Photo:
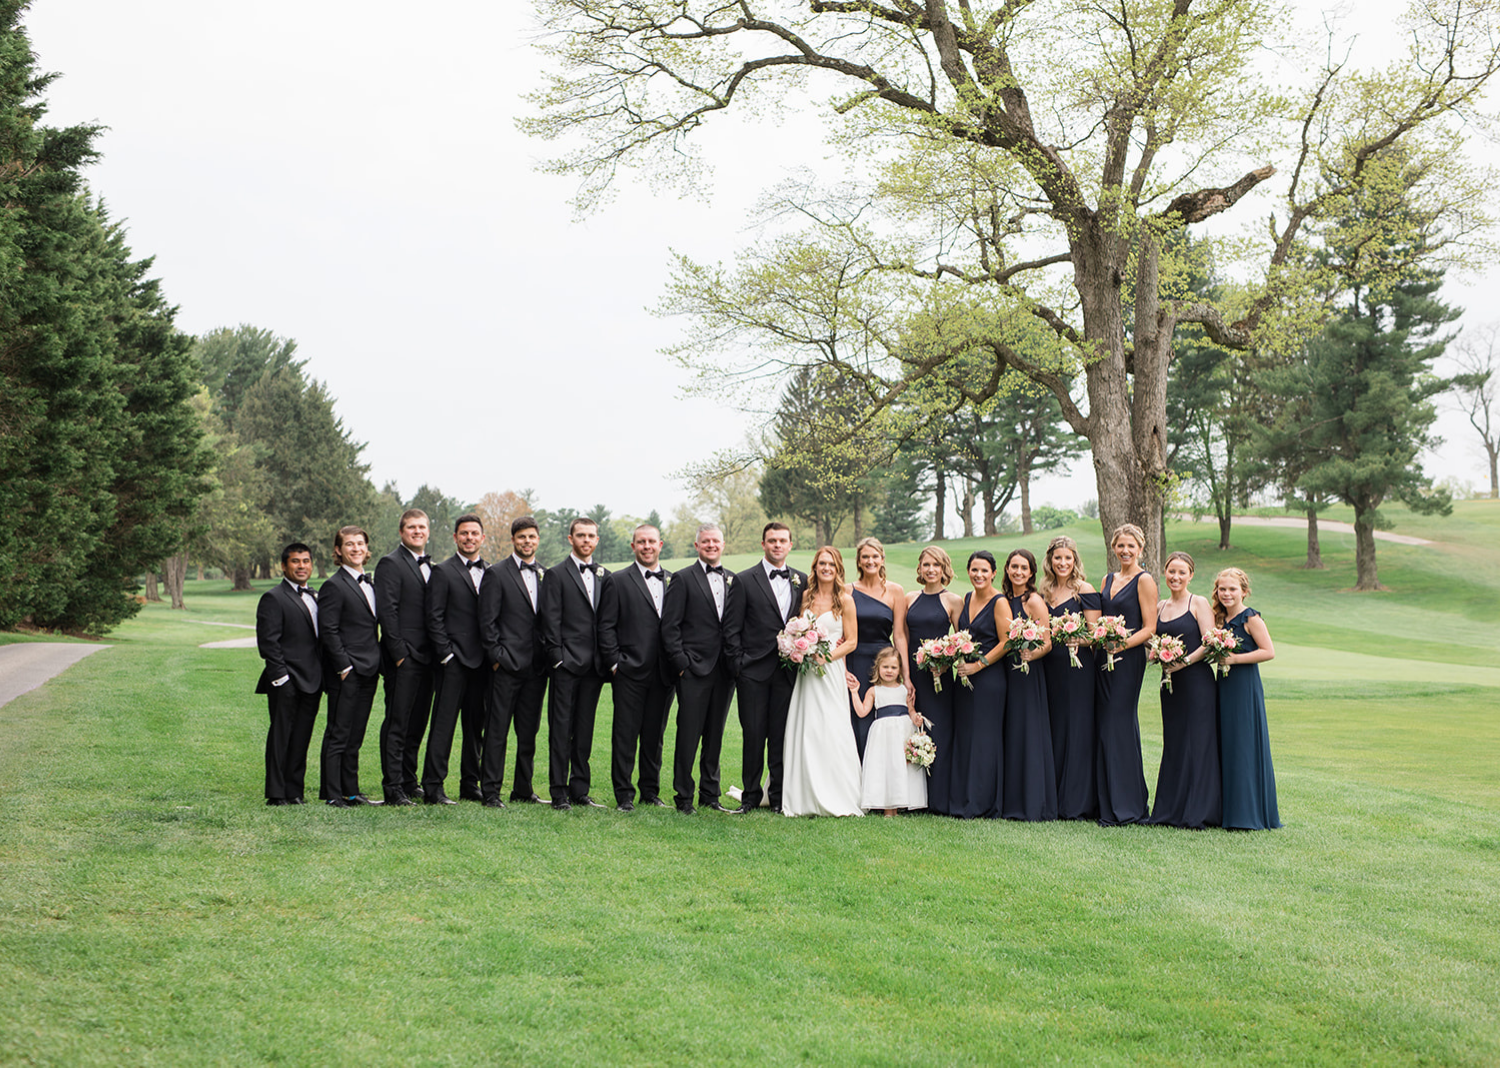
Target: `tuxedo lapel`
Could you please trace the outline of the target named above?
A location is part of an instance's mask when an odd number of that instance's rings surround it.
[[[447,563],[453,568],[457,576],[461,578],[462,582],[477,599],[479,590],[474,586],[466,560],[456,553]]]
[[[516,586],[524,603],[531,605],[531,599],[521,569],[513,557],[508,557],[500,569],[502,573]],[[538,601],[540,598],[540,572],[536,572],[538,591]],[[536,606],[532,606],[533,614],[536,610]]]
[[[583,580],[576,561],[570,556],[564,561],[564,570],[570,575],[572,580],[583,595],[585,601],[593,611],[597,607],[596,600],[589,597],[587,586]],[[595,589],[597,594],[600,579],[596,571],[595,576]]]
[[[632,565],[627,567],[628,579],[639,591],[641,595],[654,614],[657,612],[654,599],[651,594],[648,584],[637,566]]]
[[[278,586],[283,593],[284,598],[290,599],[301,611],[308,624],[311,631],[316,635],[317,631],[316,623],[306,600],[298,591],[294,589],[283,579]]]
[[[800,613],[803,592],[807,580],[805,574],[788,569],[791,580],[791,595],[789,599],[789,608],[783,622],[788,622]]]
[[[371,614],[372,618],[376,615],[370,606],[370,602],[364,595],[359,581],[342,567],[339,567],[334,576],[335,581],[341,580],[345,589]]]

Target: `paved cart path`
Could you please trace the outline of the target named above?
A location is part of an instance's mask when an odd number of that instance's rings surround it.
[[[0,708],[17,697],[38,687],[85,657],[111,646],[95,644],[50,643],[18,643],[0,647]]]

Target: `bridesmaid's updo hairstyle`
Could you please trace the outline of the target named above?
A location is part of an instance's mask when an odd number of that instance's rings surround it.
[[[1012,593],[1008,570],[1010,562],[1019,557],[1027,562],[1030,570],[1030,574],[1021,595],[1024,599],[1037,591],[1036,583],[1037,567],[1034,555],[1029,550],[1023,549],[1012,550],[1005,560],[1005,572],[1002,579],[1004,590],[1008,596]]]
[[[1132,523],[1125,523],[1116,528],[1112,533],[1109,540],[1109,545],[1111,549],[1120,537],[1127,534],[1133,537],[1143,551],[1147,545],[1144,533],[1140,527]]]
[[[954,577],[954,571],[951,559],[944,549],[935,545],[929,545],[920,552],[918,562],[919,573],[916,578],[919,586],[924,584],[920,574],[920,567],[924,559],[930,558],[937,563],[940,569],[942,586],[947,587],[952,581]]]
[[[1184,562],[1189,570],[1191,576],[1195,571],[1195,566],[1193,558],[1189,553],[1182,551],[1175,551],[1168,555],[1162,566],[1164,573],[1167,566],[1171,564],[1174,560],[1180,560]]]
[[[873,548],[880,554],[881,562],[879,573],[883,589],[887,576],[885,561],[885,551],[882,543],[873,536],[867,536],[859,541],[856,545],[855,550],[856,567],[862,579],[863,572],[859,565],[859,558],[864,549],[868,547]]]
[[[999,571],[995,556],[987,550],[981,549],[973,552],[968,559],[966,566],[966,570],[971,567],[975,560],[981,560],[987,562],[991,569],[993,575]]]
[[[1227,620],[1226,611],[1217,595],[1217,591],[1223,580],[1227,579],[1234,584],[1239,586],[1243,593],[1243,598],[1247,600],[1251,593],[1251,586],[1246,572],[1238,568],[1227,568],[1222,570],[1216,575],[1214,583],[1214,594],[1212,598],[1212,610],[1216,626],[1223,627]]]
[[[815,553],[810,566],[808,586],[802,597],[801,611],[810,610],[820,589],[820,581],[817,574],[817,567],[820,559],[826,555],[832,559],[835,571],[832,593],[832,612],[836,618],[842,618],[843,607],[842,599],[848,592],[848,585],[845,579],[845,571],[841,553],[832,545],[826,545],[819,548]]]
[[[1073,567],[1065,585],[1076,594],[1080,594],[1082,586],[1087,580],[1077,543],[1070,537],[1063,535],[1054,538],[1049,544],[1042,562],[1042,572],[1038,583],[1040,591],[1045,597],[1050,597],[1051,591],[1061,584],[1053,570],[1053,554],[1060,549],[1065,549],[1070,552],[1073,560]]]
[[[898,667],[898,679],[900,662],[898,651],[892,646],[886,646],[878,651],[874,657],[869,682],[878,684],[881,666],[886,660],[894,661]]]

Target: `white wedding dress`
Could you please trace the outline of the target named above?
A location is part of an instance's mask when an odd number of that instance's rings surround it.
[[[789,816],[861,816],[861,769],[850,719],[850,695],[846,684],[844,660],[840,658],[825,666],[823,675],[810,671],[799,675],[795,682],[786,725],[783,758],[782,813]],[[829,611],[817,620],[824,630],[841,635],[842,625]]]

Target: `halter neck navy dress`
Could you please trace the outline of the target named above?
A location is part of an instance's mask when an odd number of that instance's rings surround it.
[[[852,592],[856,613],[858,645],[845,658],[846,669],[859,681],[859,696],[863,698],[872,684],[871,679],[875,655],[882,649],[893,644],[894,614],[892,607],[854,587]],[[861,717],[850,711],[858,755],[863,760],[866,742],[873,717]]]
[[[1149,814],[1147,787],[1144,778],[1137,704],[1146,666],[1146,651],[1143,643],[1116,655],[1116,669],[1106,672],[1107,654],[1099,653],[1096,677],[1096,775],[1100,825],[1109,826],[1142,822]],[[1138,594],[1139,573],[1115,591],[1115,573],[1107,575],[1100,595],[1103,615],[1120,615],[1132,631],[1140,630],[1144,622]]]
[[[1082,667],[1073,668],[1066,647],[1059,641],[1040,663],[1045,675],[1059,819],[1092,819],[1098,818],[1098,801],[1095,783],[1095,653],[1090,647],[1079,648],[1077,655]],[[1100,609],[1100,595],[1095,592],[1074,596],[1048,610],[1051,616]]]
[[[1006,695],[1006,672],[996,663],[968,677],[972,690],[954,681],[954,747],[953,791],[950,797],[950,813],[963,818],[1000,818],[1003,806],[1003,726]],[[967,594],[957,627],[969,630],[979,651],[987,654],[999,644],[994,607],[1001,597],[995,595],[971,618],[971,594]]]
[[[1223,792],[1222,824],[1225,828],[1248,829],[1280,828],[1274,773],[1272,764],[1264,695],[1258,664],[1235,665],[1218,682],[1219,720]],[[1240,640],[1236,652],[1253,651],[1259,647],[1245,626],[1259,612],[1247,607],[1224,625]]]
[[[1164,745],[1150,823],[1197,829],[1220,825],[1221,807],[1218,712],[1218,688],[1211,665],[1201,661],[1179,669],[1172,676],[1172,692],[1162,686],[1160,695]],[[1157,634],[1180,637],[1188,656],[1203,645],[1201,630],[1190,606],[1189,610],[1169,621],[1158,617]]]
[[[1002,815],[1008,819],[1043,821],[1057,819],[1056,780],[1050,728],[1045,673],[1040,660],[1031,661],[1030,672],[1022,672],[1013,653],[1008,653],[1003,659],[1007,685],[1003,734],[1004,769]],[[1018,619],[1025,615],[1025,597],[1008,596],[1012,617]]]
[[[962,688],[951,675],[944,679],[943,690],[936,691],[930,670],[916,666],[914,659],[908,667],[915,690],[917,711],[932,722],[928,732],[936,748],[933,764],[929,767],[928,790],[928,811],[945,814],[949,812],[954,754],[953,741],[953,701],[956,690]],[[952,625],[940,594],[919,593],[908,609],[906,619],[909,649],[912,657],[922,641],[950,633]]]

